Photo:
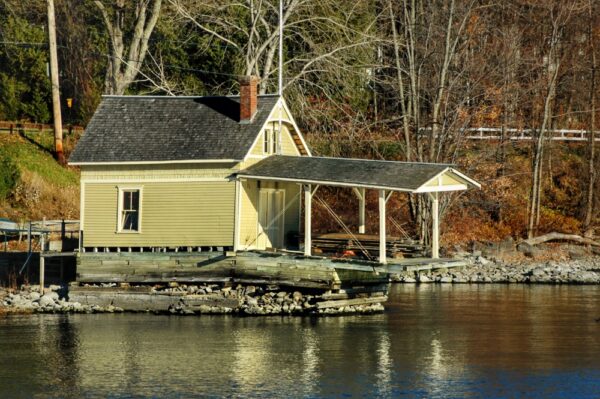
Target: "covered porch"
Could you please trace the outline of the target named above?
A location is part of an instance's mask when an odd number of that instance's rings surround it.
[[[297,209],[303,209],[304,217],[302,222],[298,216],[298,222],[303,224],[303,232],[301,246],[306,257],[313,256],[314,240],[322,245],[340,245],[346,241],[353,249],[382,264],[386,264],[390,261],[388,253],[392,246],[403,246],[402,241],[388,235],[386,228],[386,210],[388,202],[394,193],[420,194],[426,196],[431,202],[432,225],[431,230],[431,258],[439,259],[439,198],[442,193],[466,190],[470,188],[479,188],[480,184],[455,169],[452,165],[352,159],[343,158],[303,157],[275,155],[267,158],[238,173],[236,177],[238,192],[242,192],[242,182],[254,182],[258,187],[262,184],[296,186],[298,198]],[[321,186],[343,187],[352,189],[358,199],[358,231],[349,231],[346,227],[344,232],[313,237],[312,220],[312,208],[315,201],[323,202],[315,195]],[[378,197],[378,235],[366,235],[366,196],[368,190],[376,190]],[[235,229],[234,246],[235,251],[243,250],[240,240],[241,223],[236,223]],[[236,203],[236,221],[245,219],[239,197]],[[282,216],[275,211],[272,216],[274,220]],[[265,205],[257,207],[256,212],[264,211]],[[283,240],[272,240],[281,244]]]

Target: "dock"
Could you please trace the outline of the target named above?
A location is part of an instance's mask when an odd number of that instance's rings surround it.
[[[175,282],[198,283],[223,282],[250,284],[275,284],[283,286],[333,290],[359,285],[387,284],[390,274],[411,271],[417,271],[466,266],[469,261],[450,259],[414,258],[404,259],[395,259],[384,265],[372,261],[314,256],[308,257],[295,253],[248,251],[233,253],[216,252],[176,252],[154,253],[126,252],[114,253],[79,253],[77,257],[77,282],[82,283],[93,283],[122,282],[143,284]]]

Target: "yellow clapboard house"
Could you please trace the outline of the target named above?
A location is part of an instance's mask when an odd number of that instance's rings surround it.
[[[463,190],[480,185],[448,165],[313,157],[284,99],[273,95],[257,95],[257,78],[247,77],[240,82],[240,96],[202,97],[133,96],[105,96],[68,162],[81,168],[81,235],[80,246],[82,251],[144,251],[156,249],[172,249],[237,251],[304,247],[304,254],[311,255],[311,215],[312,198],[319,185],[351,187],[359,198],[359,233],[365,233],[365,190],[379,190],[381,248],[379,261],[385,264],[385,204],[393,192],[422,193],[430,197],[434,206],[433,256],[437,258],[437,199],[440,192]]]

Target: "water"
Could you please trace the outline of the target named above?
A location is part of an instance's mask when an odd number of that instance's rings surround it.
[[[434,285],[397,285],[392,287],[386,314],[319,318],[279,317],[246,318],[218,316],[189,317],[136,314],[100,315],[38,315],[0,317],[0,397],[174,397],[378,397],[469,398],[473,397],[600,398],[600,321],[600,286]]]

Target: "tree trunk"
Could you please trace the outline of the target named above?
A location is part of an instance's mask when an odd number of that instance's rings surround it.
[[[572,234],[568,234],[553,232],[541,236],[533,237],[523,241],[525,243],[529,245],[537,245],[545,242],[558,240],[573,241],[584,244],[594,246],[600,247],[600,243],[593,240],[589,238],[582,237],[578,235]]]
[[[160,15],[162,0],[151,0],[151,6],[148,10],[149,0],[138,0],[135,7],[135,20],[132,37],[128,45],[127,55],[125,55],[126,44],[124,40],[124,27],[125,0],[116,0],[111,13],[101,0],[95,0],[94,3],[100,11],[110,38],[110,56],[105,77],[105,94],[122,95],[132,82],[136,79],[148,51],[148,42]]]
[[[593,234],[591,226],[594,213],[595,191],[595,182],[596,178],[595,163],[595,132],[596,100],[596,58],[593,23],[594,12],[593,11],[593,0],[589,0],[588,39],[588,45],[591,57],[591,66],[589,99],[590,117],[589,142],[588,177],[586,207],[584,222],[583,224],[584,234],[587,238]]]
[[[528,238],[532,238],[536,234],[540,219],[540,214],[542,179],[542,165],[546,131],[551,118],[551,109],[552,103],[556,90],[556,83],[561,63],[557,54],[559,42],[559,29],[557,21],[553,21],[553,29],[548,57],[548,70],[549,76],[547,89],[544,104],[541,127],[535,144],[533,157],[532,170],[532,183],[530,192],[528,229],[527,230]]]

